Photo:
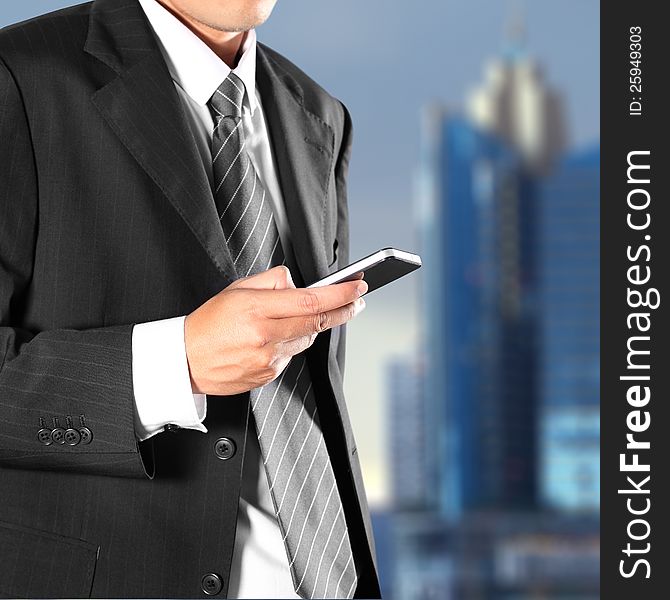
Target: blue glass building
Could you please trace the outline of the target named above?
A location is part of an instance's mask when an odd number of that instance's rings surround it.
[[[424,131],[418,194],[425,264],[424,278],[426,371],[425,392],[434,447],[433,473],[435,508],[450,518],[458,518],[464,511],[491,508],[531,508],[536,502],[536,321],[535,238],[536,227],[535,186],[525,174],[519,155],[493,136],[481,131],[464,119],[436,110],[427,115]]]
[[[540,227],[541,349],[540,384],[542,404],[541,425],[541,488],[544,504],[556,509],[574,511],[597,510],[599,506],[599,301],[599,148],[569,154],[541,185],[540,204]]]

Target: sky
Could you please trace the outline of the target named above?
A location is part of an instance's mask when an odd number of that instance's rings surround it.
[[[599,2],[595,0],[536,0],[523,2],[507,0],[340,0],[336,1],[280,0],[268,22],[258,29],[258,39],[288,57],[348,107],[354,123],[354,148],[350,165],[349,192],[352,260],[389,245],[414,252],[420,247],[413,226],[413,180],[417,162],[421,109],[436,101],[458,110],[466,93],[481,81],[484,64],[500,52],[504,44],[504,32],[512,14],[522,12],[527,27],[527,52],[543,66],[546,78],[563,96],[572,146],[582,148],[599,140]],[[368,297],[366,310],[349,326],[345,387],[370,501],[378,505],[388,498],[388,470],[391,460],[386,408],[385,370],[389,357],[413,355],[420,332],[419,302],[420,274],[414,274]],[[0,26],[76,3],[59,0],[25,0],[0,3]]]

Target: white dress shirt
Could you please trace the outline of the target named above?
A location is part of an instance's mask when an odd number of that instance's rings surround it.
[[[135,426],[138,439],[145,440],[159,432],[169,423],[205,432],[207,396],[192,393],[184,343],[184,316],[170,319],[135,325],[132,338],[133,380],[136,411]],[[281,533],[275,515],[256,436],[252,431],[247,438],[235,544],[229,586],[229,597],[248,598],[296,598]],[[214,125],[207,102],[229,73],[231,69],[197,36],[155,0],[139,0],[155,34],[185,111],[197,147],[211,181],[212,173],[211,139]],[[259,94],[255,84],[256,54],[256,32],[252,30],[247,35],[235,73],[244,83],[246,90],[242,116],[247,150],[271,201],[280,236],[286,255],[291,251],[289,228]]]

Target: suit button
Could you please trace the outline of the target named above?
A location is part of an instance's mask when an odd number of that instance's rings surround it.
[[[65,444],[65,430],[59,427],[55,427],[51,432],[51,436],[53,441],[59,444]]]
[[[71,446],[75,446],[79,443],[81,439],[81,435],[77,430],[73,428],[73,423],[72,418],[69,414],[66,419],[67,427],[65,434],[65,443]]]
[[[89,444],[92,440],[92,434],[91,430],[87,427],[85,423],[85,418],[83,414],[79,416],[81,426],[78,431],[80,435],[80,440],[82,444]]]
[[[44,445],[48,445],[52,444],[51,431],[45,428],[41,428],[38,432],[37,436],[39,441]]]
[[[215,453],[218,458],[222,460],[227,460],[231,458],[235,455],[236,451],[236,446],[233,440],[229,438],[223,437],[218,439],[215,443],[214,447]]]
[[[65,432],[64,436],[66,444],[72,446],[76,446],[80,441],[81,437],[80,433],[76,430],[72,428],[68,428]]]
[[[204,575],[201,581],[201,587],[204,593],[208,595],[215,595],[219,594],[222,588],[222,581],[219,575],[213,573],[209,573]]]
[[[92,440],[92,434],[89,428],[84,426],[79,429],[80,439],[81,443],[84,444],[89,444]]]

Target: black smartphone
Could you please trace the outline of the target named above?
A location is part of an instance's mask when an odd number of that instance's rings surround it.
[[[421,257],[415,254],[393,248],[385,248],[353,263],[308,286],[308,288],[322,287],[329,285],[363,278],[368,284],[368,293],[404,276],[421,267]]]

